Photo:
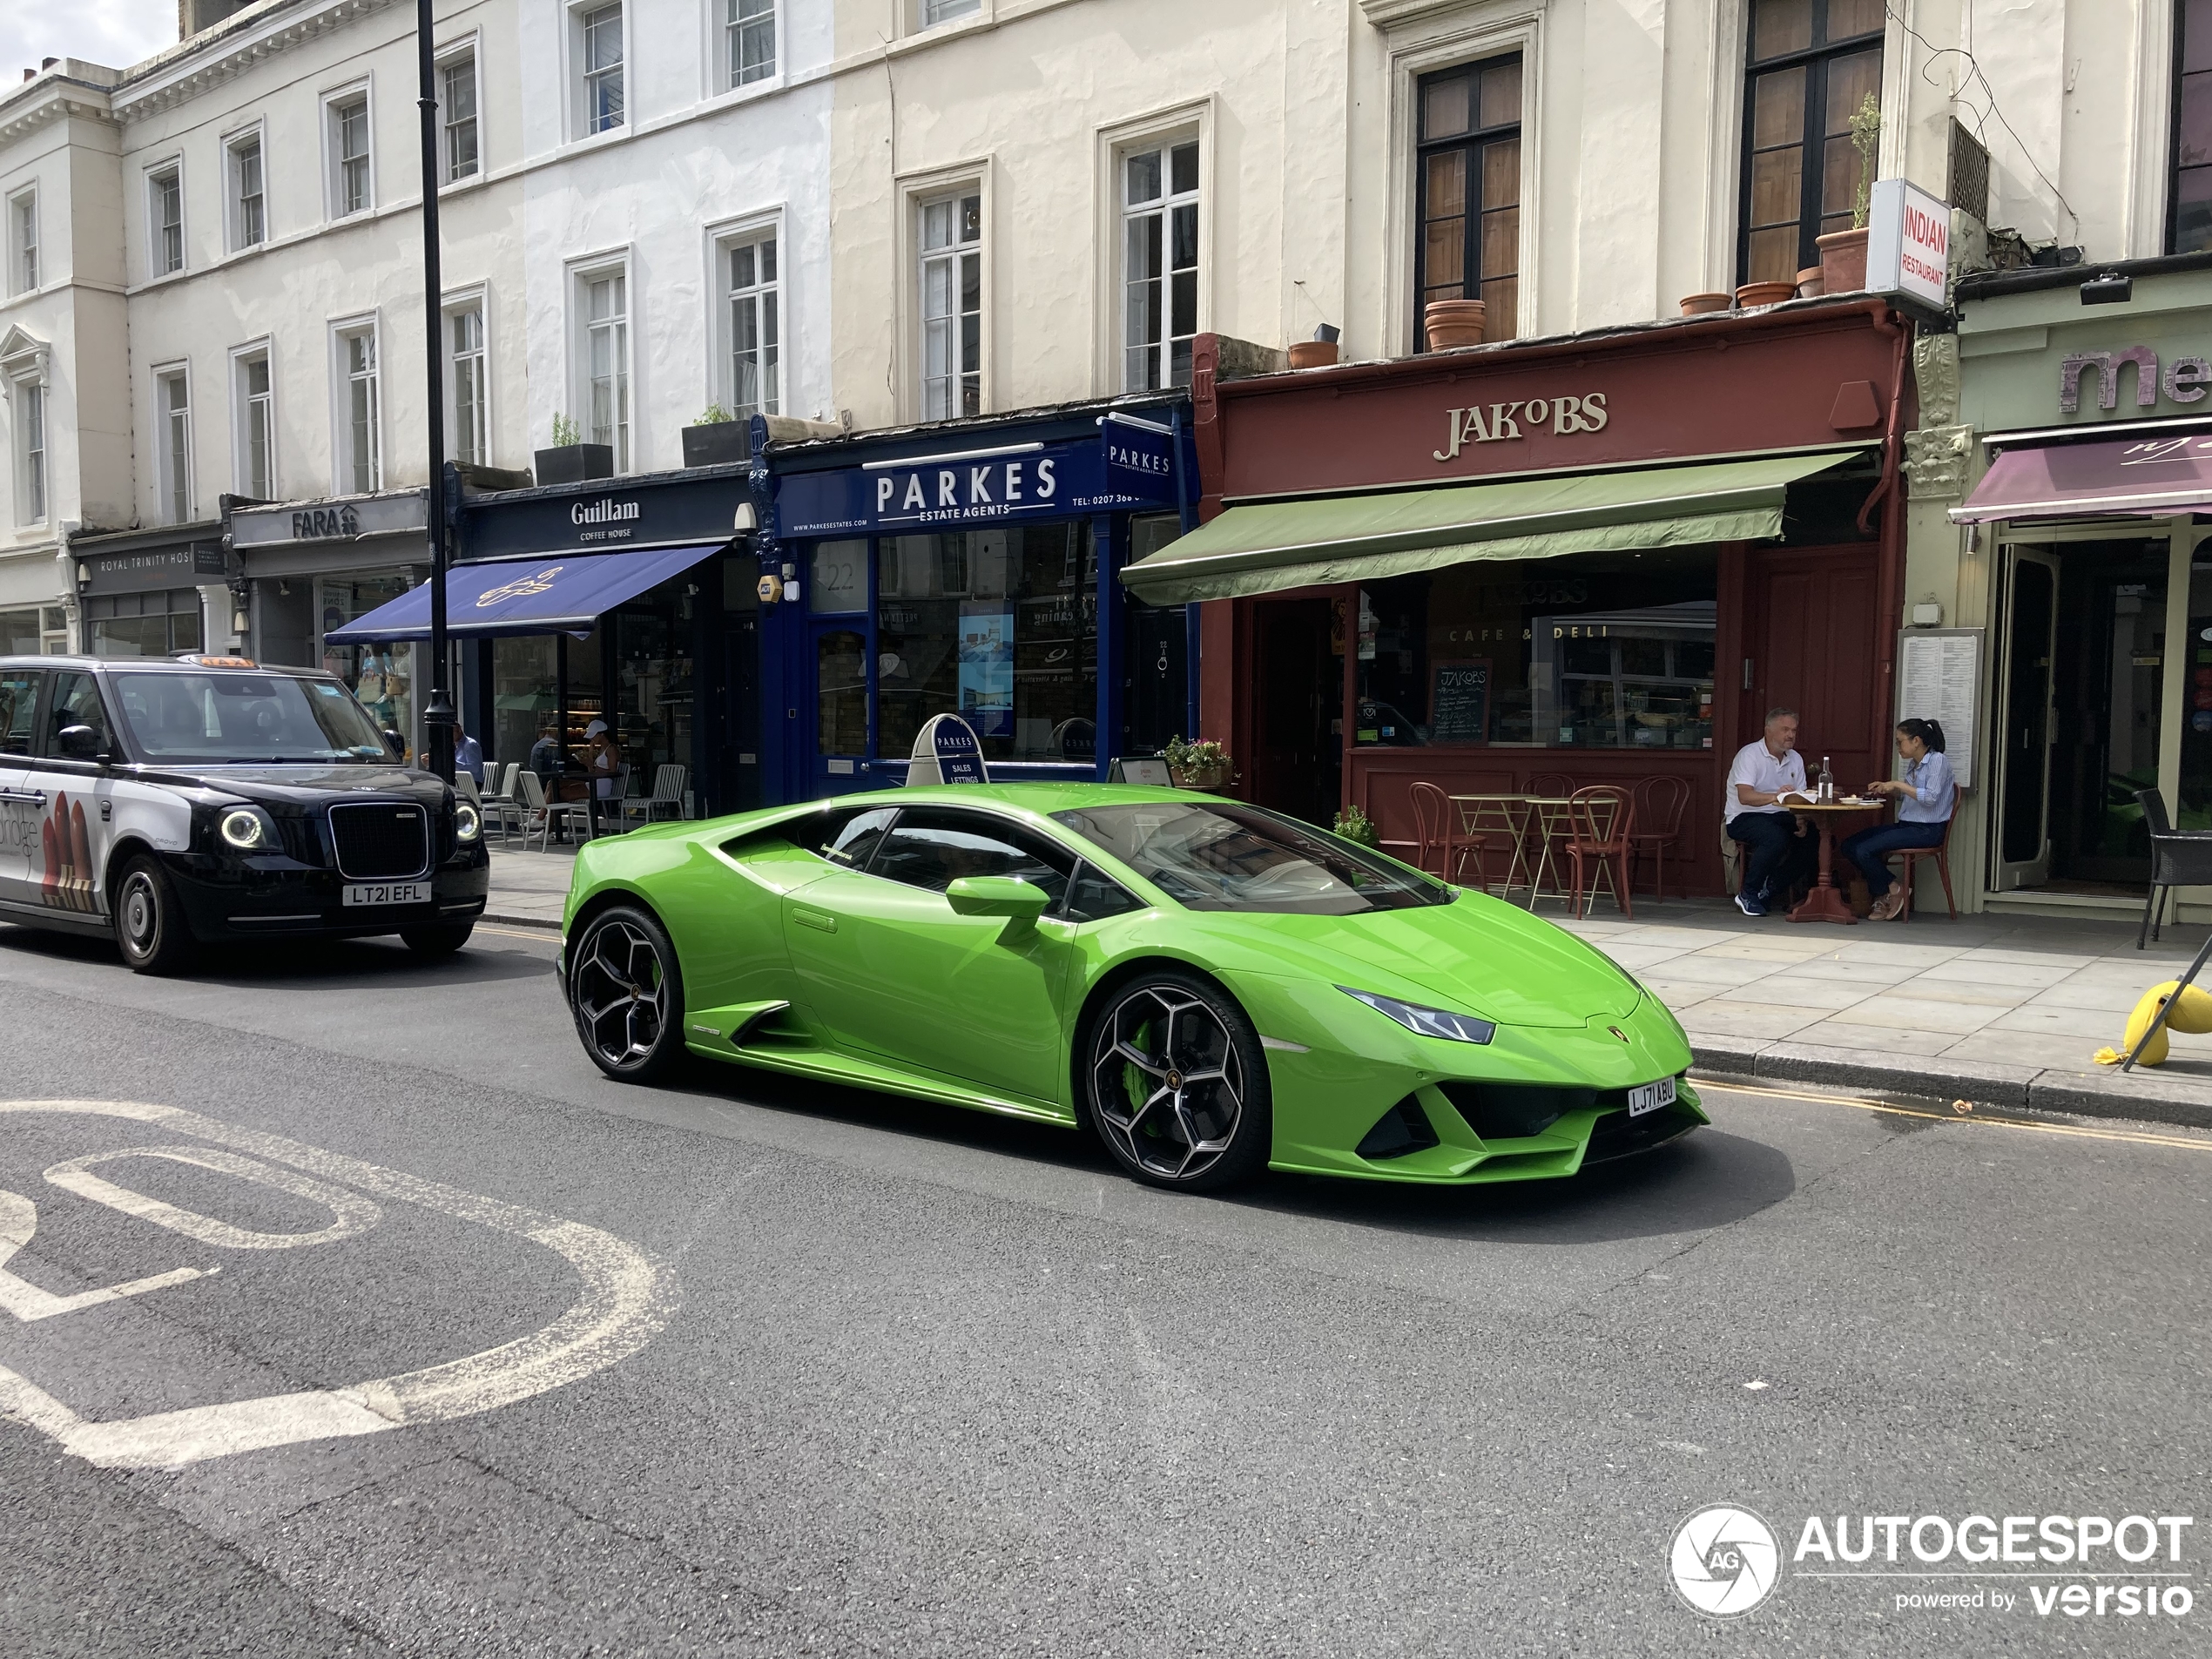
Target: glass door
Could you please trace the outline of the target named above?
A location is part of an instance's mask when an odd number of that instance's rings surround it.
[[[873,709],[873,617],[869,609],[869,543],[865,539],[816,543],[809,551],[804,597],[808,615],[808,661],[813,742],[811,779],[816,794],[827,795],[871,787],[878,781],[872,774]]]
[[[1993,886],[1999,891],[2044,884],[2050,872],[2049,799],[2053,668],[2056,650],[2058,560],[2048,549],[2013,549],[2006,578],[2005,602],[2002,725],[1997,755],[1999,817]]]

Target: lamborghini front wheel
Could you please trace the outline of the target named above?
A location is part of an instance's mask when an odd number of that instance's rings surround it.
[[[1168,1189],[1195,1191],[1219,1189],[1246,1179],[1265,1166],[1271,1147],[1271,1110],[1265,1058],[1258,1034],[1241,1009],[1217,987],[1195,974],[1162,968],[1116,988],[1087,1028],[1082,1085],[1089,1121],[1118,1163],[1136,1180]]]

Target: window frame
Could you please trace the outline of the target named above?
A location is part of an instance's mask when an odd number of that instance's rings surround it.
[[[13,520],[17,529],[47,524],[52,515],[51,472],[51,419],[49,383],[41,361],[26,372],[9,374],[5,380],[10,408],[10,439]],[[34,425],[39,442],[35,449],[25,441]],[[37,512],[25,510],[35,501]],[[26,411],[35,409],[35,419]]]
[[[150,369],[153,393],[153,428],[158,435],[156,449],[157,522],[169,525],[193,523],[195,455],[192,416],[194,401],[188,361],[173,361],[155,365]],[[172,395],[172,388],[182,391],[181,407]]]
[[[1818,44],[1758,61],[1752,55],[1757,16],[1757,0],[1743,0],[1739,39],[1737,180],[1734,270],[1736,286],[1750,281],[1753,172],[1756,142],[1756,96],[1758,79],[1801,65],[1806,68],[1805,93],[1797,142],[1801,148],[1797,222],[1799,236],[1795,271],[1818,266],[1822,193],[1827,134],[1824,125],[1816,138],[1815,123],[1824,122],[1829,70],[1835,60],[1872,51],[1879,64],[1875,97],[1885,106],[1884,142],[1888,143],[1889,118],[1885,100],[1889,86],[1888,9],[1885,7],[1884,27],[1835,42],[1825,39],[1829,0],[1810,0]],[[1872,170],[1877,179],[1881,173],[1878,153]]]
[[[477,36],[471,34],[438,47],[434,61],[439,99],[438,121],[438,165],[440,189],[480,182],[486,175],[482,107],[483,98],[482,60]],[[468,172],[455,172],[454,159],[455,126],[446,98],[455,69],[466,59],[472,104],[468,117],[473,151]]]
[[[594,322],[590,314],[591,284],[614,276],[623,280],[623,308],[618,320],[622,329],[614,368],[619,379],[621,416],[610,432],[615,475],[623,476],[631,471],[641,446],[637,408],[635,396],[637,308],[631,251],[626,248],[570,262],[569,272],[570,320],[570,408],[585,417],[577,423],[584,442],[597,442],[591,401],[595,377],[592,373],[591,353]]]
[[[907,190],[905,219],[908,239],[907,314],[912,320],[913,344],[903,355],[916,372],[909,391],[915,419],[926,421],[961,418],[991,409],[992,287],[990,250],[994,215],[987,172],[962,171],[913,185]],[[931,319],[927,311],[927,266],[935,259],[951,258],[957,276],[960,260],[972,249],[977,263],[976,355],[974,368],[955,368],[948,377],[956,392],[965,390],[958,384],[972,374],[975,381],[975,407],[971,411],[956,406],[965,400],[956,396],[943,414],[931,410],[927,351]],[[932,208],[961,202],[973,196],[977,201],[978,233],[972,243],[962,238],[937,250],[927,246],[927,215]],[[948,314],[955,322],[968,314],[963,307]]]
[[[1411,349],[1417,354],[1426,350],[1425,316],[1427,292],[1425,184],[1428,158],[1456,149],[1467,156],[1464,184],[1461,295],[1472,285],[1478,299],[1486,282],[1498,280],[1482,274],[1482,219],[1493,210],[1481,206],[1481,152],[1490,145],[1511,140],[1517,147],[1519,160],[1515,202],[1514,317],[1511,333],[1493,334],[1494,320],[1485,314],[1485,342],[1515,339],[1527,333],[1522,298],[1527,290],[1527,216],[1529,190],[1530,57],[1518,44],[1460,56],[1419,71],[1412,78],[1409,206]],[[1512,61],[1521,78],[1519,113],[1515,121],[1483,128],[1472,105],[1469,125],[1461,133],[1433,139],[1421,136],[1426,90],[1438,81],[1465,75],[1477,97],[1482,71]]]
[[[7,225],[8,294],[11,297],[35,293],[44,286],[45,274],[39,216],[38,185],[35,181],[6,195]],[[27,226],[30,235],[22,234]]]
[[[343,496],[378,493],[382,488],[383,475],[381,316],[374,312],[334,320],[329,324],[333,428],[333,496]],[[367,489],[358,485],[355,475],[361,471],[353,437],[353,388],[355,379],[350,362],[352,341],[363,336],[370,341],[374,361],[367,379],[372,404],[368,426],[369,449]]]
[[[146,192],[145,201],[147,233],[146,262],[149,282],[182,274],[187,270],[189,248],[185,206],[183,156],[179,152],[147,165],[143,171]],[[177,215],[174,226],[177,249],[175,264],[166,264],[166,243],[170,226],[162,215],[164,182],[173,187]]]
[[[235,493],[248,500],[269,501],[278,499],[279,478],[277,445],[277,393],[273,340],[266,336],[230,349],[233,416],[233,483]],[[253,430],[255,402],[261,402],[267,428],[266,443],[267,475],[257,490],[252,473]],[[248,378],[251,366],[257,363],[266,368],[268,385],[266,394],[253,394]]]
[[[374,89],[371,79],[363,78],[322,93],[321,101],[325,165],[326,218],[332,224],[374,213],[378,199],[375,162]],[[364,195],[361,206],[347,207],[343,123],[345,113],[358,103],[362,111],[364,141]]]
[[[765,16],[742,19],[736,15],[740,6],[752,0],[709,0],[715,73],[714,94],[749,93],[779,85],[784,78],[784,0],[765,0]],[[765,21],[770,42],[767,69],[741,79],[738,62],[745,28],[757,29]]]
[[[443,355],[448,457],[461,463],[490,466],[493,433],[490,321],[488,285],[480,285],[468,289],[450,292],[443,297],[441,307],[441,348]],[[476,361],[476,420],[481,447],[473,457],[462,454],[460,439],[463,426],[460,371],[463,354],[455,346],[452,331],[457,320],[473,314],[477,320],[477,340],[472,354]]]
[[[628,84],[630,32],[628,0],[569,0],[563,26],[570,71],[564,78],[570,106],[567,136],[571,143],[600,140],[633,130]],[[595,127],[592,119],[592,83],[595,73],[604,77],[607,71],[594,71],[589,68],[590,35],[586,19],[612,10],[619,16],[622,55],[612,71],[620,78],[620,118]]]
[[[1109,151],[1109,199],[1112,219],[1109,320],[1116,370],[1108,381],[1118,392],[1148,391],[1189,385],[1188,365],[1183,381],[1174,379],[1174,348],[1177,340],[1191,341],[1205,329],[1210,291],[1207,272],[1210,244],[1207,133],[1195,119],[1119,141]],[[1129,238],[1133,223],[1144,219],[1161,219],[1163,249],[1171,249],[1172,213],[1187,206],[1192,212],[1195,237],[1192,327],[1187,336],[1173,334],[1172,254],[1159,280],[1165,283],[1161,338],[1140,347],[1155,359],[1159,377],[1145,387],[1130,384],[1130,355],[1139,347],[1130,340],[1128,301],[1131,284]],[[1128,165],[1133,158],[1156,151],[1163,159],[1163,192],[1156,200],[1133,207],[1127,199]],[[1173,153],[1186,146],[1195,149],[1194,182],[1187,191],[1176,191],[1172,181]]]
[[[225,135],[221,140],[224,175],[226,253],[235,255],[266,246],[269,241],[266,141],[264,123],[258,121]],[[242,152],[251,146],[260,186],[253,198],[259,204],[260,224],[258,233],[249,240],[246,235],[246,194],[243,190]]]
[[[736,303],[739,296],[731,273],[731,258],[738,248],[773,244],[777,272],[772,282],[758,280],[745,293],[772,297],[774,312],[773,395],[764,403],[749,407],[759,414],[779,415],[788,401],[787,369],[789,359],[791,291],[788,276],[788,246],[781,211],[770,215],[754,217],[718,228],[710,238],[710,303],[713,309],[707,335],[715,356],[707,378],[711,400],[742,421],[747,415],[738,396]]]
[[[964,22],[988,20],[991,9],[991,0],[909,0],[909,4],[902,6],[908,33],[917,35]],[[958,7],[951,10],[941,10],[946,6]]]

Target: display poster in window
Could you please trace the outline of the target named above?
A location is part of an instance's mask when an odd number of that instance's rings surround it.
[[[1433,664],[1430,705],[1431,745],[1479,745],[1487,740],[1492,663],[1486,658],[1441,662]]]
[[[958,684],[961,715],[984,738],[1011,738],[1014,734],[1014,611],[1001,601],[968,601],[961,603],[958,659]]]

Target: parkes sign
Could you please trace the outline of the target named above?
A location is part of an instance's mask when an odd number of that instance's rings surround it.
[[[1945,201],[1900,178],[1875,181],[1870,192],[1865,287],[1871,292],[1899,292],[1939,310],[1946,305],[1951,208]]]

